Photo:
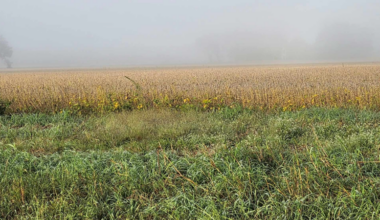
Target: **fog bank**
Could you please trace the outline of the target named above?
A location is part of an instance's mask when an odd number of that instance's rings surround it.
[[[256,64],[285,63],[334,62],[373,62],[380,61],[380,1],[373,0],[359,1],[350,0],[320,1],[311,1],[292,0],[286,1],[242,0],[234,1],[226,0],[194,1],[176,0],[135,0],[123,1],[49,0],[21,1],[3,0],[0,4],[0,33],[9,43],[13,49],[12,63],[14,68],[26,68],[30,67],[47,68],[157,66],[190,65]],[[0,68],[6,68],[5,64],[1,63]]]

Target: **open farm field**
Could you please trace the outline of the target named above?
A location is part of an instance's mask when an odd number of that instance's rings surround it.
[[[338,65],[330,65],[231,67],[187,68],[174,68],[102,70],[87,70],[17,71],[0,73],[0,99],[10,103],[7,113],[32,112],[55,113],[65,110],[78,114],[111,112],[126,109],[157,109],[166,108],[187,109],[192,108],[208,110],[212,110],[239,105],[245,108],[269,110],[275,109],[285,111],[314,107],[357,107],[361,109],[380,110],[380,65],[376,64]]]
[[[0,73],[0,219],[380,219],[380,65],[370,64],[350,65],[276,66],[142,69],[21,71],[4,71]]]
[[[167,220],[327,220],[380,220],[380,1],[286,1],[236,1],[226,0],[186,1],[163,0],[145,1],[51,1],[1,1],[0,9],[0,220],[120,220]]]

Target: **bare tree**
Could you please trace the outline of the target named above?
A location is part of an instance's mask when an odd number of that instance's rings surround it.
[[[1,35],[0,37],[0,59],[2,59],[8,68],[12,68],[12,64],[10,60],[8,59],[12,56],[13,52],[12,47],[10,47],[7,41]]]

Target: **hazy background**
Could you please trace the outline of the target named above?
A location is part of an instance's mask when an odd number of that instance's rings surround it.
[[[106,0],[0,0],[0,35],[7,39],[14,51],[12,59],[14,68],[36,67],[40,68],[63,67],[109,67],[232,64],[302,63],[317,62],[380,61],[380,0],[289,0],[285,1],[273,0],[129,0],[122,1]],[[2,62],[0,68],[6,68]]]

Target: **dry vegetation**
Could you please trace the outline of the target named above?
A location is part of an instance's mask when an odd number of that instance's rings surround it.
[[[0,72],[0,219],[380,219],[380,65],[361,65],[290,66],[158,69],[37,71]],[[57,114],[10,114],[16,112],[57,112]],[[99,114],[85,114],[118,111],[124,109],[135,109],[130,112]],[[248,108],[265,109],[253,112]],[[3,108],[11,115],[2,115]]]
[[[249,108],[292,110],[306,108],[313,106],[334,107],[347,107],[354,106],[364,109],[380,109],[380,64],[344,65],[339,65],[287,66],[226,67],[149,69],[135,69],[73,70],[29,71],[0,72],[0,99],[13,102],[8,109],[8,113],[21,112],[57,112],[65,110],[81,114],[92,112],[99,113],[124,109],[138,109],[172,107],[177,108],[217,109],[222,107],[239,105]],[[126,75],[140,85],[142,89],[137,89],[133,82],[125,78]]]

